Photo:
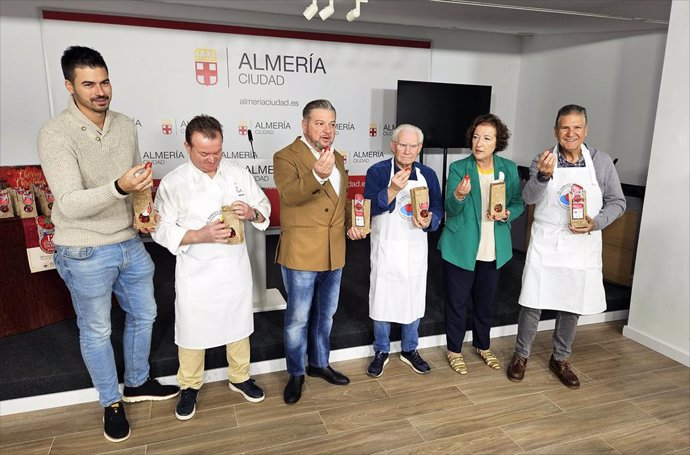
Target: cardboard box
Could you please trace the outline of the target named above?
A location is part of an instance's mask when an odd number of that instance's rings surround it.
[[[241,244],[244,242],[244,221],[239,219],[235,212],[227,205],[222,207],[222,221],[226,228],[231,229],[231,236],[227,238],[226,243],[234,245]]]
[[[588,224],[586,217],[587,213],[586,192],[583,187],[576,184],[571,185],[571,191],[569,195],[569,209],[570,225],[575,228],[579,228],[586,227]]]
[[[348,208],[346,212],[346,225],[348,228],[353,227],[357,227],[364,235],[368,235],[371,231],[370,221],[371,219],[371,200],[363,198],[363,195],[358,193],[355,198],[349,201]]]
[[[414,217],[418,220],[429,217],[429,191],[427,187],[415,187],[410,190],[410,196],[412,208],[412,213]]]
[[[498,181],[490,183],[490,194],[488,212],[495,218],[504,219],[506,207],[506,190],[505,181]]]

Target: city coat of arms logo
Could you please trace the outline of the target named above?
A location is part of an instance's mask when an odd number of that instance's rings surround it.
[[[239,135],[246,136],[248,131],[248,126],[246,122],[244,121],[240,121],[238,125],[238,129]]]
[[[196,81],[201,85],[207,86],[216,85],[218,81],[218,67],[216,53],[216,49],[204,48],[197,48],[195,51],[195,69]]]
[[[161,125],[162,133],[166,135],[171,135],[173,131],[172,122],[172,121],[167,119],[162,121],[162,127]]]
[[[372,137],[376,137],[378,133],[378,125],[375,123],[371,123],[369,126],[369,136]]]

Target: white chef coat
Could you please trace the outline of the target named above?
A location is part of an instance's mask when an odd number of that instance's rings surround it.
[[[191,349],[203,349],[222,345],[245,338],[253,332],[252,278],[246,243],[235,245],[211,243],[179,245],[187,230],[198,229],[221,217],[221,206],[240,200],[261,212],[265,219],[262,223],[250,223],[258,229],[264,230],[269,226],[270,202],[247,169],[233,163],[222,161],[215,176],[211,178],[196,168],[191,162],[181,165],[162,179],[156,197],[156,205],[160,216],[159,225],[151,237],[177,257],[175,278],[176,300],[175,342],[179,346]]]

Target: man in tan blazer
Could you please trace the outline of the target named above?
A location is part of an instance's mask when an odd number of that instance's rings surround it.
[[[305,373],[337,385],[348,385],[349,379],[329,366],[330,336],[333,316],[337,308],[342,271],[345,261],[345,211],[348,181],[342,156],[331,148],[335,135],[336,110],[329,101],[321,99],[309,102],[303,109],[303,135],[274,155],[274,178],[279,193],[281,232],[276,258],[279,263],[288,297],[285,318],[284,336],[287,366],[290,377],[284,391],[284,399],[287,404],[293,404],[300,400]],[[355,227],[346,233],[352,240],[365,237]],[[308,354],[308,365],[304,359]]]

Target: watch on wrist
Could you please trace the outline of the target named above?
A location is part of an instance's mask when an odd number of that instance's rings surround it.
[[[258,220],[260,216],[260,214],[258,210],[254,208],[252,209],[254,214],[252,218],[248,221],[253,222],[254,222]]]

